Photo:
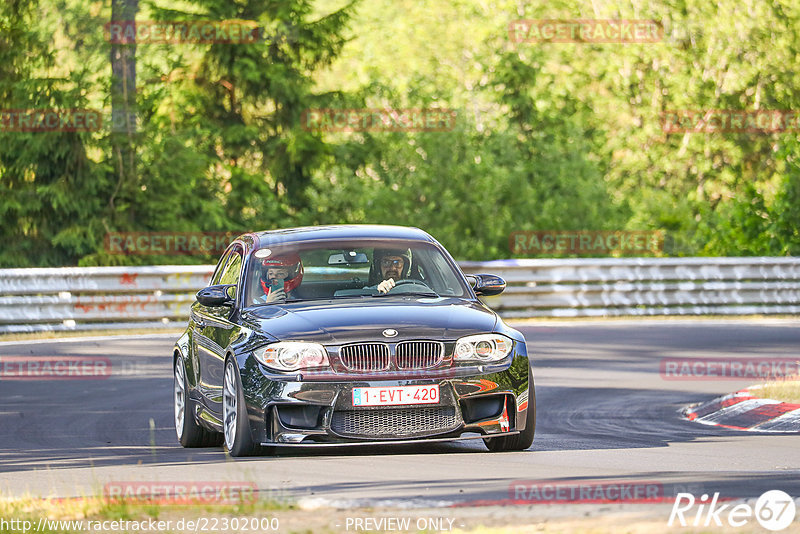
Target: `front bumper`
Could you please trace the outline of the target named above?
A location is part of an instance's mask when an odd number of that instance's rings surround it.
[[[509,436],[524,429],[528,404],[528,359],[525,353],[514,352],[508,361],[492,366],[456,367],[424,373],[418,372],[373,375],[329,376],[275,375],[249,357],[244,363],[242,377],[252,437],[255,442],[264,445],[310,446],[323,445],[429,442]],[[435,404],[360,407],[353,406],[352,393],[354,387],[389,387],[434,384],[439,385],[440,401]]]
[[[264,442],[260,444],[263,446],[271,446],[307,448],[339,447],[343,445],[352,446],[366,446],[387,445],[420,444],[450,442],[455,441],[463,441],[515,435],[521,433],[518,431],[508,431],[508,432],[485,435],[469,433],[462,433],[460,436],[440,438],[424,438],[385,440],[375,441],[361,440],[355,441],[351,440],[345,441],[334,441],[324,442],[307,440],[298,442]]]

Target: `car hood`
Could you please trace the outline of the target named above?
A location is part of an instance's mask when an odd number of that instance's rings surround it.
[[[368,299],[302,302],[254,307],[244,311],[243,318],[258,327],[261,331],[281,340],[302,340],[334,345],[362,341],[399,341],[407,339],[424,339],[453,340],[466,335],[483,332],[493,332],[498,316],[478,302],[454,298],[380,297]],[[381,334],[386,329],[395,329],[398,333],[396,337],[388,338]]]

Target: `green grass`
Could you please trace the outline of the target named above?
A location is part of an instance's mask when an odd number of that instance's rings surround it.
[[[260,500],[253,502],[226,505],[210,504],[156,504],[131,501],[109,501],[102,497],[90,497],[71,499],[54,499],[27,497],[11,498],[0,496],[0,517],[8,521],[12,519],[31,522],[33,530],[41,518],[52,520],[83,520],[88,521],[119,520],[172,519],[174,524],[176,518],[184,518],[191,519],[208,516],[223,517],[252,517],[258,514],[280,512],[289,512],[298,509],[294,503],[271,500]],[[0,534],[8,534],[22,532],[18,523],[13,529],[0,525]],[[45,528],[36,532],[44,533],[67,532],[80,532],[80,530],[53,530]]]

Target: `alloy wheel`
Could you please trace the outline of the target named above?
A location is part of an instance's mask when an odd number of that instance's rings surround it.
[[[224,378],[223,397],[223,416],[224,436],[226,445],[229,451],[233,449],[236,440],[237,424],[238,394],[236,384],[236,371],[234,365],[229,361],[226,365]]]
[[[186,404],[186,393],[185,389],[183,361],[179,356],[176,360],[174,372],[174,419],[177,436],[179,440],[183,437],[184,423]]]

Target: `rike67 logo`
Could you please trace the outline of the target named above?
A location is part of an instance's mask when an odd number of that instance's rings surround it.
[[[771,490],[761,494],[753,507],[748,503],[741,503],[734,506],[730,504],[719,505],[719,492],[714,493],[709,503],[709,495],[703,494],[698,502],[691,493],[678,493],[669,518],[668,526],[673,526],[676,519],[681,526],[707,527],[712,526],[724,526],[725,520],[728,526],[735,527],[746,526],[754,517],[762,527],[771,531],[780,531],[788,527],[794,520],[796,513],[796,505],[791,496],[780,490]],[[692,511],[697,503],[697,511]]]

